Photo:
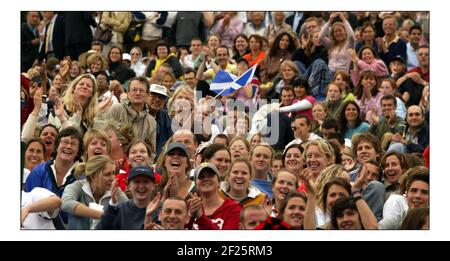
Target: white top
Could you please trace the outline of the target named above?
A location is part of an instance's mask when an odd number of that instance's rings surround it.
[[[406,197],[396,194],[392,194],[385,203],[383,209],[383,219],[379,223],[379,229],[397,230],[400,229],[402,223],[409,209]]]
[[[27,217],[24,221],[22,225],[23,229],[55,229],[55,228],[51,219],[56,217],[59,213],[59,209],[54,211],[51,216],[48,212],[43,212],[29,213]],[[53,196],[57,196],[54,193],[44,188],[36,187],[30,192],[26,192],[22,191],[22,196],[21,207],[22,209],[28,205],[39,200],[47,198]]]
[[[331,220],[330,215],[325,213],[318,207],[316,207],[316,227],[320,227],[326,224],[331,222]]]

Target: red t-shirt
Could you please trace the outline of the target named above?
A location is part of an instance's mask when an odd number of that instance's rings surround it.
[[[241,209],[242,211],[242,206],[233,200],[226,198],[223,203],[213,214],[209,216],[203,215],[199,218],[194,221],[191,228],[198,230],[235,230],[239,229],[240,215]]]

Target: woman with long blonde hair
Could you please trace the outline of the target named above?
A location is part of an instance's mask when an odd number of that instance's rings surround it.
[[[111,97],[98,104],[98,90],[96,80],[92,74],[82,74],[73,80],[70,84],[64,95],[61,99],[59,97],[55,97],[55,113],[57,117],[49,116],[49,122],[60,128],[65,128],[69,126],[72,126],[80,130],[84,133],[91,128],[100,127],[103,121],[101,117],[102,113],[112,104]]]

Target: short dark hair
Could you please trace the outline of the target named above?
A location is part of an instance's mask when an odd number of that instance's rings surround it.
[[[339,229],[338,225],[337,220],[338,217],[342,217],[345,210],[349,209],[355,211],[359,214],[358,210],[356,206],[356,202],[351,198],[347,197],[348,198],[344,197],[345,198],[340,198],[336,200],[331,210],[331,222],[334,228],[335,229]]]
[[[196,70],[192,68],[188,67],[189,68],[185,68],[183,72],[183,74],[187,74],[192,73],[196,74]]]
[[[429,184],[429,172],[427,171],[420,171],[422,172],[415,173],[409,176],[408,177],[406,183],[406,192],[409,191],[410,188],[413,182],[414,183],[416,181],[422,181],[428,184]]]
[[[301,115],[297,115],[294,120],[294,121],[298,119],[305,119],[306,122],[309,127],[311,125],[311,121],[308,116],[304,114],[299,114]]]
[[[74,161],[76,161],[80,160],[82,155],[84,151],[83,138],[82,134],[74,127],[68,127],[61,130],[56,137],[55,145],[55,149],[52,155],[52,157],[56,157],[57,153],[57,149],[59,146],[61,139],[65,137],[70,137],[75,138],[77,139],[79,143],[78,148],[78,152],[76,156]]]
[[[333,118],[327,118],[323,121],[322,128],[323,129],[333,129],[333,128],[337,131],[339,131],[339,124],[337,120]]]
[[[105,72],[107,71],[101,70],[103,71],[99,71],[97,74],[97,76],[100,75],[102,75],[106,77],[106,80],[109,84],[110,79],[109,75]]]
[[[397,104],[396,97],[390,94],[386,94],[388,95],[385,95],[381,98],[380,103],[381,104],[383,100],[391,100],[393,101],[395,106],[397,106]]]
[[[409,34],[411,34],[413,30],[419,30],[420,32],[421,33],[422,33],[422,29],[420,25],[415,24],[415,25],[412,26],[409,30]]]
[[[149,93],[149,82],[147,78],[143,76],[139,76],[137,77],[133,77],[133,78],[129,80],[128,89],[128,93],[131,89],[130,86],[133,81],[137,81],[141,83],[145,83],[144,84],[146,88],[146,93]]]
[[[292,88],[301,87],[305,88],[307,94],[309,94],[310,86],[307,80],[302,77],[296,77],[291,83]]]

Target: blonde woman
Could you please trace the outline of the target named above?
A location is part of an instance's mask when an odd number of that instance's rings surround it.
[[[49,116],[49,123],[52,123],[60,129],[72,126],[85,133],[88,129],[100,125],[102,121],[100,115],[112,104],[111,98],[105,99],[99,106],[98,101],[98,92],[96,80],[92,74],[82,74],[73,80],[70,84],[64,95],[61,99],[59,97],[55,97],[55,111],[56,117]],[[99,117],[96,118],[97,114]]]
[[[92,74],[96,77],[100,71],[106,71],[108,68],[108,62],[104,57],[104,56],[98,53],[97,53],[90,55],[87,59],[87,64],[88,72]]]
[[[347,53],[347,49],[354,47],[354,33],[352,28],[342,12],[333,12],[330,16],[328,21],[321,30],[319,38],[321,42],[328,50],[329,55],[328,56],[329,60],[328,65],[331,71],[334,72],[341,70],[348,72],[351,64],[351,56]],[[334,22],[335,18],[339,18],[342,22]]]
[[[98,221],[111,200],[111,188],[114,181],[116,172],[114,163],[108,156],[102,155],[98,155],[90,158],[86,163],[82,163],[78,165],[75,171],[75,175],[79,176],[84,175],[86,179],[76,181],[66,187],[62,196],[63,203],[61,209],[69,214],[68,229],[94,229]],[[129,200],[121,190],[118,190],[118,201],[120,202]]]
[[[109,156],[111,152],[111,143],[109,138],[103,130],[91,129],[86,132],[86,133],[83,140],[85,150],[84,157],[85,161],[87,161],[92,157],[98,155],[104,155]]]
[[[186,128],[191,129],[193,120],[192,115],[194,108],[194,94],[192,89],[188,85],[184,85],[177,88],[172,97],[168,100],[167,107],[169,115],[172,119],[172,130],[174,131],[179,128]]]

